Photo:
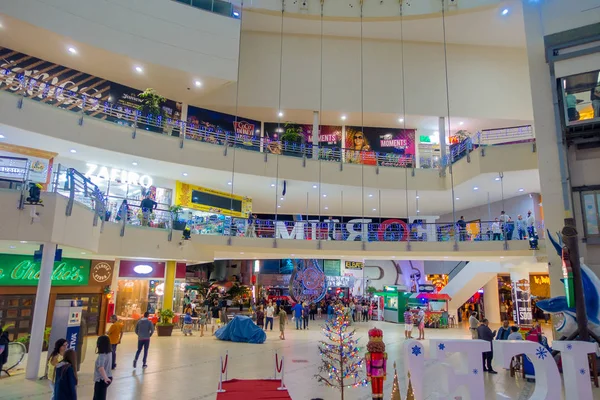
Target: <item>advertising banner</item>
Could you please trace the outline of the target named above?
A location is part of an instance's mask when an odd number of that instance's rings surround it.
[[[346,141],[345,145],[346,153],[346,162],[369,165],[377,165],[378,161],[380,166],[405,166],[408,162],[412,163],[412,158],[415,154],[415,129],[410,129],[346,126]]]
[[[276,154],[282,154],[282,146],[280,142],[280,137],[288,130],[295,132],[301,135],[304,144],[313,145],[313,126],[310,124],[296,124],[286,123],[264,122],[264,134],[266,145],[266,151]],[[342,130],[342,126],[333,126],[324,125],[320,126],[318,147],[322,148],[321,159],[333,159],[334,154],[327,149],[341,148]],[[312,153],[306,155],[311,157]]]
[[[192,129],[185,134],[188,139],[203,141],[216,144],[225,145],[225,140],[224,135],[235,135],[236,140],[242,148],[247,148],[257,150],[260,146],[260,122],[238,116],[236,122],[236,116],[200,108],[192,106],[188,106],[187,122]],[[205,130],[208,134],[203,133]],[[213,134],[220,134],[218,136]]]
[[[130,126],[134,123],[123,118],[127,116],[133,118],[136,112],[141,109],[141,100],[137,97],[142,91],[97,77],[60,65],[56,64],[5,48],[0,47],[0,90],[21,94],[25,94],[27,98],[79,113],[84,106],[86,115]],[[166,118],[180,119],[182,104],[168,99],[161,105]],[[122,114],[108,116],[104,113],[111,105],[115,106]],[[148,127],[148,130],[163,130],[156,127]]]
[[[175,195],[175,204],[183,207],[205,212],[211,212],[229,216],[240,217],[247,217],[252,210],[252,198],[240,196],[225,192],[177,181]]]
[[[33,256],[20,255],[0,254],[0,286],[37,286],[40,273],[40,262],[33,260]],[[55,262],[51,280],[53,286],[88,286],[90,270],[90,260],[83,260],[64,258],[59,262]]]

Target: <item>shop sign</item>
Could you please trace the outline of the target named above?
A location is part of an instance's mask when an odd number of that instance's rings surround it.
[[[362,270],[364,265],[364,263],[362,262],[349,261],[345,261],[345,269],[356,270]]]
[[[136,186],[142,186],[146,188],[152,186],[153,180],[149,175],[141,175],[137,173],[115,168],[109,168],[105,166],[100,166],[88,163],[87,165],[86,163],[87,169],[85,176],[89,178],[95,178],[123,184],[129,183],[128,184]]]
[[[90,272],[93,282],[100,283],[100,284],[105,283],[110,283],[112,278],[113,270],[113,262],[109,261],[93,261],[91,267]]]
[[[421,293],[434,293],[436,290],[436,286],[433,284],[419,284],[418,287],[418,292]]]
[[[165,275],[165,263],[163,262],[143,261],[121,260],[119,266],[119,277],[128,278],[152,278],[163,279]]]
[[[326,277],[327,287],[339,287],[352,288],[354,285],[354,277],[350,276],[328,276]]]
[[[40,274],[40,262],[34,261],[32,256],[12,255],[0,254],[0,286],[37,286]],[[89,281],[90,269],[90,261],[64,258],[59,263],[55,261],[51,280],[53,286],[87,286]]]
[[[550,281],[549,276],[533,276],[534,282],[535,284],[540,285],[549,285],[550,283]]]

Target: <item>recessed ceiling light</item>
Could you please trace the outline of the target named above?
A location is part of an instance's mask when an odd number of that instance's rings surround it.
[[[501,178],[500,177],[496,177],[495,180],[496,181],[500,181]]]
[[[284,199],[284,197],[281,197],[280,200],[283,201]]]
[[[504,256],[500,256],[501,260],[502,259],[506,258]]]
[[[244,253],[245,252],[240,252],[240,255],[243,255]]]
[[[462,120],[460,123],[459,121],[459,125],[462,125],[460,126],[464,125],[464,123]]]
[[[294,254],[290,254],[291,257],[294,257],[296,255]]]
[[[323,194],[323,197],[326,198],[328,196],[325,194]]]
[[[518,188],[520,189],[517,191],[522,192],[524,191],[524,188]]]
[[[0,139],[4,139],[6,137],[4,135],[0,134]]]
[[[135,69],[135,71],[139,73],[143,73],[143,68],[139,66],[136,66]]]
[[[456,197],[455,200],[460,200],[460,198],[458,197]]]
[[[316,189],[318,186],[317,185],[313,185],[313,189]]]
[[[376,208],[373,208],[372,211],[376,211]]]
[[[417,210],[415,211],[418,213],[421,211]]]
[[[328,210],[328,207],[326,206],[323,208],[326,210]]]
[[[506,15],[509,13],[509,10],[507,9],[503,9],[501,13],[504,17]]]
[[[85,255],[87,253],[85,252],[81,252],[82,255]]]
[[[282,111],[281,110],[278,114],[279,117],[283,117],[283,115],[284,115]]]
[[[419,199],[421,197],[418,195],[416,195],[416,199]]]
[[[8,247],[11,249],[15,249],[17,247],[13,245],[12,245]]]
[[[232,185],[232,182],[230,181],[229,180],[228,185]]]
[[[78,152],[74,149],[71,149],[70,151],[71,153],[75,153]]]
[[[275,187],[275,184],[273,183],[269,186],[274,187]]]
[[[187,174],[189,173],[185,172],[183,173],[182,174],[182,175],[187,177],[189,175]]]
[[[448,256],[444,256],[444,259],[448,259],[449,257]]]
[[[20,241],[21,244],[25,244],[29,242],[26,241]]]
[[[238,11],[234,11],[233,14],[234,17],[239,17],[240,15]]]
[[[68,49],[69,53],[73,54],[77,54],[77,50],[73,47],[69,47]]]
[[[345,116],[347,115],[342,115],[341,118],[342,121],[345,121],[347,117]]]
[[[281,205],[278,205],[277,208],[281,208]]]
[[[368,197],[371,198],[373,197],[373,194],[369,194]]]
[[[256,129],[255,131],[256,133],[260,133],[260,129]]]
[[[200,87],[202,86],[202,82],[198,80],[197,80],[194,82],[196,87]]]
[[[479,189],[476,185],[473,189],[475,191]]]
[[[398,121],[400,123],[404,122],[404,119],[403,118],[399,118]]]
[[[133,167],[134,166],[137,166],[139,164],[136,162],[132,162]]]

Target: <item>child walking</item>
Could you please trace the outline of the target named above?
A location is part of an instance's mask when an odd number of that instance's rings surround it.
[[[96,351],[98,355],[95,362],[94,375],[94,393],[93,400],[106,400],[107,396],[107,388],[112,382],[112,351],[109,337],[105,335],[98,337]]]
[[[285,326],[287,323],[287,314],[284,309],[283,307],[280,307],[279,315],[280,329],[280,338],[281,340],[285,340],[285,336],[284,332],[285,330]]]

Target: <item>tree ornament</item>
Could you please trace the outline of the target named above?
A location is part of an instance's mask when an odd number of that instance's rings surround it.
[[[390,399],[393,400],[402,400],[399,385],[397,371],[396,367],[396,363],[395,361],[393,365],[394,369],[394,373],[393,386],[391,395]]]
[[[410,372],[408,372],[408,388],[407,393],[406,400],[415,400],[414,392],[412,387],[411,376]]]

